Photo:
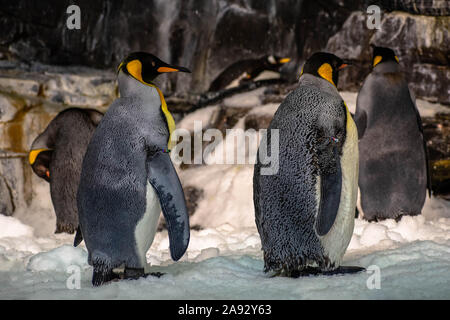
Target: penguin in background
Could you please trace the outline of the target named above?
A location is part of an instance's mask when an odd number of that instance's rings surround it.
[[[253,186],[254,196],[255,220],[260,237],[264,254],[265,272],[271,272],[275,275],[295,277],[300,275],[350,273],[365,270],[359,267],[344,267],[340,265],[344,254],[352,236],[357,195],[358,167],[358,150],[357,129],[345,103],[337,91],[339,70],[346,67],[347,63],[333,54],[322,52],[313,54],[305,63],[299,82],[298,88],[289,94],[279,107],[260,146],[265,146],[268,151],[272,143],[279,143],[279,172],[263,173],[268,162],[266,153],[258,151],[257,161],[254,168]],[[279,141],[272,136],[272,130],[278,130]]]
[[[374,46],[373,51],[373,70],[366,78],[358,95],[355,116],[359,139],[360,161],[359,183],[361,202],[361,210],[364,218],[370,221],[374,221],[391,218],[399,220],[403,215],[416,215],[420,214],[424,204],[427,188],[431,197],[431,183],[428,162],[428,153],[424,136],[420,114],[415,103],[415,99],[400,68],[399,60],[392,49]]]
[[[112,103],[99,125],[92,138],[83,161],[80,183],[77,198],[80,220],[80,234],[75,243],[75,247],[83,238],[88,250],[88,261],[93,267],[92,285],[97,286],[115,278],[114,268],[125,266],[124,278],[137,278],[144,276],[147,267],[146,254],[152,243],[155,235],[161,210],[167,223],[169,236],[171,257],[175,261],[180,259],[186,251],[190,238],[188,213],[182,187],[169,155],[170,147],[170,136],[175,127],[175,123],[168,109],[161,91],[151,82],[160,74],[168,72],[191,72],[186,68],[167,64],[151,54],[142,52],[135,52],[126,57],[118,67],[118,82],[120,97]]]
[[[291,60],[290,58],[283,58],[272,55],[266,55],[257,59],[247,59],[238,61],[229,66],[219,74],[211,84],[208,90],[210,92],[222,90],[229,86],[232,82],[236,80],[240,82],[247,81],[251,81],[260,75],[264,71],[273,71],[277,72],[283,65]]]
[[[91,137],[103,115],[102,113],[92,109],[70,108],[61,112],[52,120],[44,131],[33,141],[29,155],[29,162],[35,174],[50,183],[50,187],[51,197],[56,216],[56,229],[55,233],[74,233],[78,226],[78,211],[76,201],[76,194],[80,178],[82,161]]]

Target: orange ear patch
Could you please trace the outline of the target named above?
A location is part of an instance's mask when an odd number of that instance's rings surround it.
[[[142,78],[142,65],[140,61],[136,59],[137,60],[133,60],[127,63],[126,67],[129,73],[136,79],[142,82],[144,82]]]
[[[323,78],[328,81],[334,85],[335,85],[332,78],[333,74],[333,70],[330,64],[328,63],[323,63],[318,70],[318,74]]]
[[[383,56],[376,56],[373,61],[373,67],[375,67],[380,61],[381,63],[382,57]]]

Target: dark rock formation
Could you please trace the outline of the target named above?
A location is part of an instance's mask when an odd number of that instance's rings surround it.
[[[364,1],[336,0],[323,1],[277,0],[262,1],[256,0],[178,0],[174,1],[158,0],[145,1],[133,0],[110,0],[98,1],[80,0],[76,2],[81,12],[81,30],[69,30],[66,26],[67,15],[66,8],[74,2],[70,0],[33,1],[23,0],[0,0],[0,57],[28,62],[37,61],[50,64],[65,65],[81,65],[103,68],[115,68],[121,59],[130,51],[142,50],[152,52],[164,60],[189,67],[193,71],[192,75],[166,75],[159,80],[166,91],[188,92],[204,92],[217,74],[229,65],[241,59],[254,58],[267,54],[293,57],[294,62],[286,66],[293,74],[297,73],[299,60],[326,46],[329,37],[336,33],[352,10],[360,9]]]
[[[423,118],[424,135],[427,140],[427,144],[429,153],[430,166],[432,178],[432,188],[434,195],[439,195],[450,200],[450,114],[438,114],[434,117]]]
[[[0,214],[6,215],[7,216],[11,216],[13,213],[15,208],[14,205],[12,197],[11,189],[7,183],[6,179],[4,178],[0,175]]]
[[[439,16],[450,15],[450,5],[448,1],[444,0],[373,0],[368,3],[378,5],[387,11],[396,11],[394,10],[409,12],[407,13],[435,16]]]

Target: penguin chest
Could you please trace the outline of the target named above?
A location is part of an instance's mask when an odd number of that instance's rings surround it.
[[[341,159],[342,179],[342,185],[339,208],[336,218],[329,232],[323,236],[319,236],[320,241],[324,251],[325,256],[329,258],[330,262],[336,266],[339,266],[353,234],[356,204],[358,189],[358,172],[359,168],[358,141],[356,126],[349,114],[346,129],[347,136],[344,145]],[[318,177],[318,190],[320,193],[320,177]]]
[[[135,232],[135,239],[137,248],[137,252],[139,256],[141,262],[144,267],[146,266],[146,253],[150,247],[154,239],[156,233],[161,210],[159,199],[157,194],[153,187],[148,182],[147,186],[146,197],[146,209],[142,217],[139,221],[136,227]]]

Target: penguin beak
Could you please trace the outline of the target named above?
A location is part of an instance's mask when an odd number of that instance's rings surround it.
[[[349,60],[343,60],[343,62],[338,68],[338,70],[341,70],[347,67],[352,65],[352,62]]]
[[[289,58],[281,58],[283,59],[279,59],[279,63],[282,64],[288,63],[291,59]]]
[[[184,67],[178,66],[169,65],[166,65],[158,67],[157,72],[160,73],[178,72],[183,72],[190,73],[192,72],[188,69]]]

